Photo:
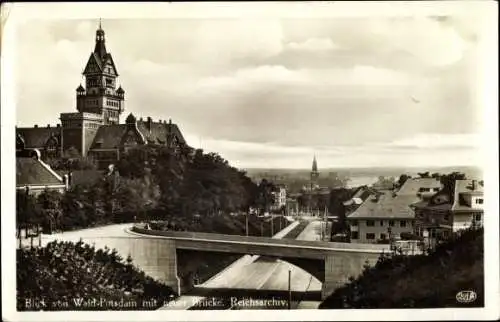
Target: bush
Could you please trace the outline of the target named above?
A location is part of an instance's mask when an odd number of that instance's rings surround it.
[[[175,296],[174,291],[169,287],[147,276],[132,265],[132,259],[128,257],[125,263],[115,250],[106,249],[97,249],[84,243],[60,242],[54,241],[41,248],[27,249],[17,249],[17,307],[18,311],[85,310],[141,310],[156,309]],[[98,301],[88,306],[84,306],[82,301],[94,299]],[[155,300],[156,305],[151,305],[152,302],[142,302]],[[131,306],[125,306],[127,302]]]
[[[381,256],[374,267],[367,267],[359,278],[353,279],[346,285],[336,290],[321,304],[319,308],[428,308],[470,306],[479,307],[484,305],[483,236],[483,229],[477,230],[470,229],[459,234],[447,242],[439,245],[428,255],[405,256],[401,255],[390,256],[386,255]],[[468,304],[457,303],[455,296],[461,290],[474,290],[478,297],[475,302]]]

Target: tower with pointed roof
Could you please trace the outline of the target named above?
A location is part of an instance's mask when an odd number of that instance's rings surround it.
[[[312,170],[310,174],[310,176],[311,190],[317,187],[319,175],[317,164],[316,156],[314,156],[313,159],[312,166]]]
[[[117,86],[118,73],[111,54],[107,51],[105,43],[105,33],[100,22],[96,34],[94,51],[91,53],[83,72],[85,79],[85,92],[77,93],[77,108],[79,112],[85,112],[101,114],[103,118],[103,125],[114,124],[118,124],[120,116],[124,110],[124,91],[121,86]]]
[[[150,116],[144,121],[142,117],[137,118],[131,114],[127,118],[124,124],[120,124],[120,116],[124,111],[124,100],[125,92],[121,86],[117,86],[118,73],[112,57],[106,48],[104,31],[100,22],[95,34],[95,45],[82,73],[82,81],[76,89],[76,111],[68,113],[61,113],[60,118],[62,125],[42,127],[35,126],[31,128],[15,128],[18,136],[16,143],[19,148],[38,149],[43,152],[44,158],[57,158],[63,156],[75,156],[75,149],[78,155],[92,158],[100,169],[104,169],[126,155],[129,150],[142,145],[165,145],[177,151],[187,144],[178,126],[170,121],[163,120],[154,121]]]
[[[70,147],[76,147],[84,157],[87,153],[99,127],[103,125],[119,124],[120,116],[124,110],[124,99],[125,93],[121,86],[117,87],[117,81],[118,73],[111,54],[107,51],[105,43],[105,33],[101,25],[99,21],[99,26],[96,32],[94,49],[89,58],[83,72],[84,86],[81,83],[76,90],[76,107],[77,113],[62,113],[60,118],[62,125],[64,138],[63,145],[63,150],[67,150]]]

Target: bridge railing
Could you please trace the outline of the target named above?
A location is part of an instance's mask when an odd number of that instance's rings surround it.
[[[317,241],[310,241],[287,239],[274,239],[270,237],[246,236],[232,235],[211,233],[176,231],[164,231],[148,229],[142,225],[135,225],[132,229],[133,232],[144,235],[159,237],[182,239],[194,239],[216,241],[214,240],[232,242],[260,243],[282,245],[293,245],[307,247],[320,247],[340,249],[351,250],[366,250],[371,252],[376,251],[382,252],[388,249],[387,245],[371,244],[357,244]]]

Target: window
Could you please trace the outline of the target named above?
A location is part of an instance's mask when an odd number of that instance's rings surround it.
[[[356,220],[352,220],[351,223],[352,226],[357,226],[358,225],[358,221]]]
[[[477,198],[475,203],[478,204],[483,204],[483,199],[482,198],[478,198],[478,200]]]
[[[383,240],[387,239],[386,238],[386,234],[385,233],[381,233],[380,235],[380,239]]]
[[[369,240],[374,240],[375,238],[375,234],[373,233],[366,233],[366,239]]]
[[[444,220],[447,221],[449,221],[449,215],[447,214],[444,215]]]
[[[400,222],[400,227],[406,227],[406,221],[402,220]]]
[[[351,239],[359,239],[359,233],[356,231],[352,232],[351,233]]]
[[[475,217],[475,221],[481,221],[481,216],[482,218],[481,214],[476,214]]]
[[[370,226],[370,227],[375,225],[375,222],[372,220],[367,220],[366,222],[366,226]]]
[[[380,226],[384,226],[384,222],[382,219],[380,222]]]
[[[389,220],[389,226],[392,227],[394,226],[394,221],[393,220]]]

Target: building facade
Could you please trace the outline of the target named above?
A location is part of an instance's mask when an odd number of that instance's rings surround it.
[[[147,121],[138,120],[130,114],[125,125],[120,123],[120,118],[125,110],[125,92],[118,82],[118,72],[111,53],[107,51],[105,40],[105,33],[100,24],[95,37],[95,46],[93,51],[90,55],[83,72],[85,87],[81,84],[77,87],[75,100],[76,112],[60,113],[61,124],[55,126],[24,128],[16,128],[17,135],[22,139],[26,148],[40,150],[42,159],[60,158],[69,150],[77,151],[82,157],[91,156],[98,164],[101,169],[120,159],[120,152],[124,152],[128,146],[136,145],[153,144],[180,146],[186,143],[177,126],[171,122],[162,121],[154,122],[148,116]]]
[[[271,210],[275,210],[274,211],[283,209],[286,207],[287,203],[287,194],[286,187],[283,185],[277,185],[273,191],[271,192],[273,196],[274,202],[272,206],[271,205]]]
[[[354,212],[347,216],[347,221],[350,228],[350,239],[352,243],[374,243],[400,239],[402,234],[413,234],[415,226],[415,213],[411,205],[422,200],[422,192],[429,189],[432,191],[441,189],[441,185],[439,181],[433,178],[413,178],[406,181],[400,189],[391,191],[379,191],[367,198]]]
[[[445,240],[454,233],[464,229],[483,226],[484,214],[484,199],[483,186],[476,180],[455,180],[452,191],[442,190],[423,200],[412,205],[416,216],[416,234],[424,238],[427,243],[431,245],[440,240]]]

